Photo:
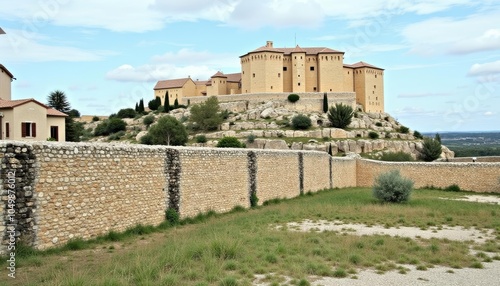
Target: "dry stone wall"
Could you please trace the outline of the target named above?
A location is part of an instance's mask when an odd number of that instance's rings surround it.
[[[477,192],[483,192],[500,193],[500,163],[460,163],[438,162],[425,163],[423,162],[384,162],[369,160],[358,160],[357,165],[357,186],[365,187],[373,185],[375,177],[382,173],[387,172],[394,169],[398,169],[402,175],[411,179],[415,182],[415,187],[420,188],[430,186],[444,188],[456,183],[462,189]]]
[[[414,179],[416,187],[431,186],[444,187],[457,183],[462,189],[480,192],[500,192],[500,163],[394,163],[357,159],[350,157],[331,157],[325,152],[308,151],[179,147],[77,143],[38,142],[30,143],[10,141],[0,141],[1,170],[0,175],[0,211],[2,219],[0,223],[0,254],[5,254],[10,242],[23,241],[39,249],[62,245],[73,238],[89,239],[113,231],[123,231],[138,224],[157,225],[164,221],[166,209],[172,208],[178,211],[183,218],[207,211],[225,212],[238,205],[249,208],[251,195],[255,193],[259,199],[259,204],[275,198],[290,198],[309,191],[314,192],[322,189],[361,186],[371,186],[376,175],[394,169],[400,169],[403,175]]]

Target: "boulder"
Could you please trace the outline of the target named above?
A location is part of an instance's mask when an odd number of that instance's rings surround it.
[[[279,115],[275,112],[274,108],[270,107],[265,109],[261,112],[260,117],[265,119],[270,118],[275,118]]]
[[[303,143],[301,142],[293,142],[291,146],[291,149],[294,150],[302,150],[303,148]]]
[[[140,139],[145,136],[148,132],[146,131],[142,131],[140,132],[136,135],[135,140],[138,142],[140,142]]]
[[[348,135],[346,131],[342,129],[336,128],[332,128],[330,129],[331,131],[330,138],[348,138]]]
[[[226,122],[225,122],[221,124],[220,129],[222,131],[228,131],[230,128],[230,123]],[[233,125],[231,129],[235,130],[237,129],[234,129],[235,125]]]
[[[288,150],[289,148],[287,144],[284,140],[267,140],[266,145],[265,143],[264,149],[275,149],[284,150]]]

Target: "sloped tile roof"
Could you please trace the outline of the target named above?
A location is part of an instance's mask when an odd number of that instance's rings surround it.
[[[32,98],[28,99],[12,100],[6,100],[0,99],[0,109],[4,108],[7,109],[15,108],[16,107],[25,104],[29,102],[33,102],[47,109],[47,116],[60,116],[64,117],[68,116],[68,115],[48,106]]]
[[[165,89],[176,88],[180,88],[184,86],[184,84],[191,78],[180,78],[182,79],[178,79],[166,80],[158,81],[154,88],[154,90]]]
[[[242,77],[242,74],[240,73],[233,73],[231,74],[226,74],[227,78],[227,81],[230,82],[240,82]]]
[[[282,53],[285,55],[290,55],[295,52],[305,52],[307,56],[308,55],[313,55],[329,53],[333,53],[337,54],[339,53],[344,54],[344,52],[324,47],[309,47],[303,48],[297,45],[295,48],[276,48],[269,46],[263,46],[240,57],[243,57],[247,55],[252,53],[265,52],[271,52]]]
[[[375,69],[384,70],[384,69],[377,67],[362,61],[356,63],[351,65],[345,64],[344,63],[344,67],[353,68],[361,68],[366,67]]]
[[[218,71],[217,73],[210,77],[213,78],[220,77],[225,78],[228,76],[225,76],[222,72]]]

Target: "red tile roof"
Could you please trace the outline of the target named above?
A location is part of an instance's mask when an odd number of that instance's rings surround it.
[[[329,53],[333,53],[337,54],[339,53],[344,54],[344,52],[339,51],[324,47],[310,47],[302,48],[298,45],[294,48],[275,48],[271,46],[267,45],[261,47],[242,56],[240,57],[243,57],[247,55],[252,53],[265,52],[271,52],[282,53],[285,55],[290,55],[295,52],[305,52],[307,56],[308,55],[313,55]]]
[[[5,72],[6,74],[10,76],[10,78],[14,78],[13,74],[4,66],[1,64],[0,65],[0,70]]]
[[[227,78],[227,81],[230,82],[240,82],[242,77],[242,74],[240,73],[233,73],[231,74],[226,74]]]
[[[221,72],[219,71],[210,78],[220,77],[224,78],[228,77],[226,76]]]
[[[154,88],[154,90],[165,89],[176,88],[180,88],[184,86],[184,84],[191,78],[180,78],[182,79],[178,79],[166,80],[158,81]]]
[[[60,116],[64,117],[68,116],[68,115],[41,103],[38,101],[32,98],[28,99],[12,100],[6,100],[0,99],[0,109],[11,109],[29,102],[33,102],[47,109],[47,116]]]
[[[344,67],[353,68],[361,68],[366,67],[375,69],[384,70],[384,69],[377,67],[362,61],[356,63],[351,65],[345,64],[344,63]]]

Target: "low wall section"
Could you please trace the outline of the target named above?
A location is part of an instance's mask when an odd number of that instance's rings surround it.
[[[421,162],[385,162],[370,160],[357,160],[357,186],[364,187],[372,186],[375,178],[380,174],[395,169],[400,170],[401,175],[412,179],[415,183],[415,188],[420,188],[429,186],[444,188],[456,183],[462,189],[477,192],[493,192],[500,193],[500,163],[465,163],[433,162],[429,163]]]

